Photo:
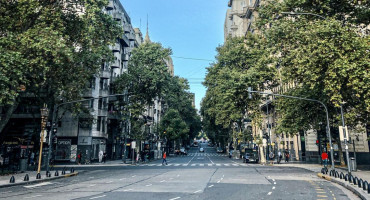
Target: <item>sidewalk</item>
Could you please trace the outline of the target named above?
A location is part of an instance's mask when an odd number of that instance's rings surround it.
[[[125,163],[121,160],[107,160],[105,163],[93,162],[89,164],[78,164],[70,162],[68,163],[58,163],[53,167],[59,167],[57,168],[64,167],[97,167],[114,166],[132,166],[132,160],[130,159],[126,159],[126,163]],[[160,159],[153,159],[151,160],[144,163],[148,163],[159,160]],[[135,162],[135,164],[133,165],[143,164],[142,162]]]
[[[5,175],[0,176],[0,188],[9,187],[18,185],[22,185],[38,183],[44,182],[49,180],[53,180],[66,177],[75,176],[79,174],[78,172],[72,172],[72,174],[69,167],[65,172],[65,175],[62,175],[62,171],[58,171],[59,175],[60,176],[55,176],[55,171],[51,171],[51,177],[47,177],[46,175],[46,171],[40,171],[41,177],[41,179],[36,179],[37,172],[35,171],[30,171],[22,173],[11,174]],[[10,180],[13,175],[15,179],[15,183],[10,183]],[[23,181],[27,173],[29,177],[29,181]]]
[[[368,188],[367,190],[363,190],[361,186],[361,188],[354,184],[344,180],[345,179],[335,178],[334,176],[330,176],[328,172],[328,174],[322,174],[320,170],[324,167],[323,166],[319,164],[311,164],[301,163],[295,162],[297,163],[288,163],[274,164],[274,166],[283,167],[296,167],[306,169],[311,171],[317,173],[318,177],[323,178],[329,181],[339,184],[353,192],[362,199],[370,199],[370,195],[368,192]],[[364,167],[359,166],[360,169],[355,172],[351,172],[353,176],[368,182],[370,183],[370,171],[368,170],[368,166],[362,166]],[[336,165],[335,170],[339,173],[343,172],[343,174],[347,174],[348,172],[346,168],[338,167]],[[329,170],[330,172],[330,168],[328,168]]]

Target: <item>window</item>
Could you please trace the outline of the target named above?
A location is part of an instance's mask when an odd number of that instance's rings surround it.
[[[102,109],[103,101],[103,100],[101,97],[98,102],[98,109]]]
[[[105,129],[106,121],[105,117],[102,117],[102,126],[101,124],[102,128],[102,132],[105,133]]]
[[[102,121],[102,117],[98,117],[97,122],[97,131],[100,131]]]

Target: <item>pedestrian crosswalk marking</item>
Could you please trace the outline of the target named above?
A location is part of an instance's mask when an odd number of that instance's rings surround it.
[[[226,154],[212,153],[190,153],[186,155],[188,156],[192,156],[190,157],[195,156],[210,156],[208,157],[217,156],[228,156]]]
[[[202,167],[207,166],[211,167],[213,166],[222,167],[220,166],[229,167],[245,167],[249,166],[243,163],[231,163],[215,164],[207,163],[209,164],[199,163],[188,164],[176,163],[172,163],[165,166],[174,166],[178,167],[181,166],[185,167],[188,166],[197,167],[195,166]],[[164,166],[161,164],[143,164],[141,165],[137,165],[140,166],[152,167],[155,166]]]
[[[200,166],[204,166],[204,164],[200,164]]]
[[[195,166],[197,164],[193,164],[190,166]]]

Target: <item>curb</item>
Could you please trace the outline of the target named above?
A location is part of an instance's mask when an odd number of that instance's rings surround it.
[[[332,177],[325,175],[321,173],[318,173],[317,176],[319,177],[327,180],[338,184],[353,192],[355,194],[360,198],[363,200],[365,200],[370,199],[368,198],[362,194],[351,185],[337,180],[335,178],[333,179]]]
[[[64,178],[75,176],[76,176],[80,173],[79,172],[76,172],[68,174],[55,177],[52,177],[44,179],[29,181],[25,181],[13,183],[5,184],[4,185],[0,185],[0,188],[4,188],[16,186],[22,185],[26,185],[31,184],[44,182],[46,181],[59,179]]]

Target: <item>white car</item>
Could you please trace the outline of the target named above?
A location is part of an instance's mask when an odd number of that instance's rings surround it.
[[[204,152],[204,148],[200,148],[199,151],[200,152]]]

